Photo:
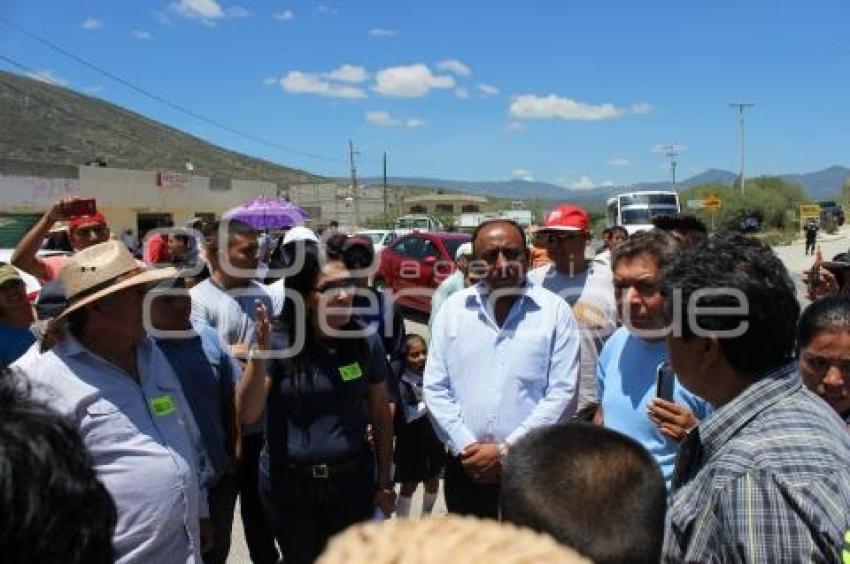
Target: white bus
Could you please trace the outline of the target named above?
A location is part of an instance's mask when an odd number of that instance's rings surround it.
[[[679,213],[681,209],[678,194],[672,191],[638,191],[618,194],[607,200],[606,211],[606,222],[608,227],[619,225],[624,226],[629,234],[653,228],[651,221],[655,215],[671,215]]]

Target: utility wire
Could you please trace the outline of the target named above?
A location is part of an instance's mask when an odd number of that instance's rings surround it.
[[[213,119],[207,117],[134,84],[121,77],[90,62],[74,54],[44,38],[0,16],[0,22],[26,36],[117,82],[129,88],[134,91],[161,103],[175,110],[207,124],[252,141],[286,152],[324,161],[337,163],[346,161],[344,159],[328,157],[286,146],[234,128]]]

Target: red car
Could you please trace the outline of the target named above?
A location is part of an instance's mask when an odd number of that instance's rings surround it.
[[[457,269],[455,261],[456,253],[461,244],[470,241],[470,235],[463,233],[437,232],[414,232],[399,239],[382,251],[378,270],[374,277],[374,287],[390,289],[395,299],[400,305],[424,312],[430,312],[431,299],[434,289]]]

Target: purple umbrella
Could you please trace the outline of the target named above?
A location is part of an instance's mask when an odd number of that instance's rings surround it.
[[[252,199],[226,212],[223,217],[227,219],[237,219],[247,223],[256,229],[277,229],[302,225],[310,216],[305,210],[293,203],[282,198],[261,196]]]

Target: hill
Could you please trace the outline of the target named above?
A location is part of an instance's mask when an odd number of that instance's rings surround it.
[[[276,182],[281,185],[319,180],[315,175],[227,150],[102,100],[61,87],[0,70],[0,154],[3,158],[71,164],[82,164],[96,160],[105,161],[110,167],[146,170],[164,169],[182,171],[187,161],[192,163],[195,175],[219,176]]]

